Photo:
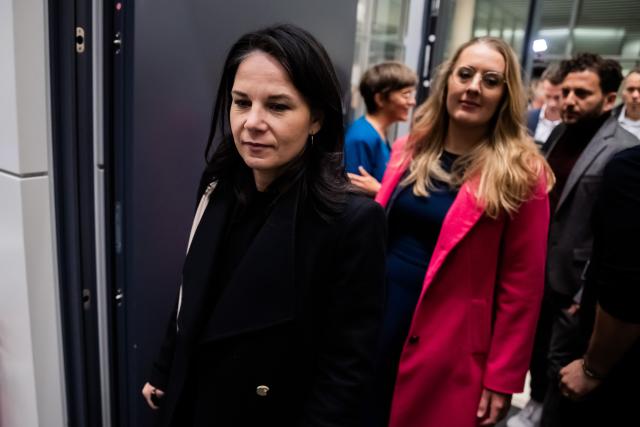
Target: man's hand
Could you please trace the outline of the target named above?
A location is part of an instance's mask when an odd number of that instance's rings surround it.
[[[591,392],[600,385],[601,381],[595,378],[588,377],[585,373],[583,367],[583,359],[576,359],[560,370],[560,383],[559,385],[562,395],[573,400],[579,400]]]
[[[379,182],[372,176],[361,166],[358,167],[360,175],[351,173],[347,173],[347,175],[352,184],[366,194],[370,196],[375,197],[381,186],[380,182]]]
[[[490,426],[494,425],[504,418],[508,412],[511,404],[511,394],[506,394],[497,392],[484,388],[480,400],[477,412],[477,416],[480,422],[479,426]]]

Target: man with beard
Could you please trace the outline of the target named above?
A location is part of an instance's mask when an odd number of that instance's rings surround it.
[[[549,195],[551,215],[546,271],[545,290],[531,363],[531,400],[519,414],[508,421],[508,427],[532,427],[540,425],[544,401],[545,411],[553,418],[559,370],[574,359],[566,348],[575,348],[577,329],[577,316],[585,274],[591,254],[593,237],[590,225],[591,215],[604,168],[613,155],[626,148],[638,144],[638,140],[620,126],[616,118],[611,114],[622,77],[620,65],[616,61],[602,59],[599,55],[585,53],[561,62],[560,71],[562,78],[562,123],[555,128],[542,148],[556,176],[556,185]]]
[[[562,393],[558,386],[559,370],[577,357],[575,353],[581,348],[578,324],[582,289],[591,258],[593,239],[591,224],[593,209],[601,184],[603,170],[609,161],[616,153],[638,144],[638,140],[620,126],[616,117],[610,114],[615,102],[617,90],[622,80],[620,65],[613,60],[604,60],[595,54],[582,54],[561,64],[563,107],[563,124],[550,138],[546,148],[547,158],[557,178],[557,184],[550,196],[552,215],[550,227],[547,266],[547,292],[553,308],[551,337],[548,354],[548,389],[545,399],[542,426],[568,426],[563,409],[571,396]]]

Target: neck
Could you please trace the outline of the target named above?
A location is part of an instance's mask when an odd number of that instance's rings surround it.
[[[638,107],[633,109],[627,108],[625,108],[625,117],[631,120],[635,121],[639,121],[640,119],[640,107]]]
[[[274,180],[276,176],[272,173],[265,172],[256,170],[253,170],[253,175],[255,183],[256,189],[260,192],[265,192],[269,186]]]
[[[251,169],[257,191],[261,192],[270,191],[281,192],[285,188],[298,179],[305,169],[306,160],[310,155],[305,146],[305,148],[286,164],[276,168],[260,170],[256,169]]]
[[[450,120],[446,137],[445,136],[444,148],[450,153],[458,155],[463,155],[469,152],[479,143],[486,138],[486,127],[482,126],[467,128],[469,127],[461,127]]]
[[[365,116],[366,120],[371,124],[378,133],[383,140],[386,140],[386,134],[388,129],[392,122],[384,114],[378,113],[371,114],[367,113]]]
[[[545,108],[544,115],[547,120],[553,121],[557,121],[561,119],[561,116],[559,110],[557,113],[551,114],[548,109]]]

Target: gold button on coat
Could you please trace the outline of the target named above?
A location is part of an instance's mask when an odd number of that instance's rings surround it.
[[[266,397],[270,389],[268,386],[264,385],[261,385],[256,388],[256,393],[257,395],[262,397]]]

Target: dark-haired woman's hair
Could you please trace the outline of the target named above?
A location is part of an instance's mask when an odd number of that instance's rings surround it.
[[[344,128],[340,88],[331,60],[322,45],[310,33],[289,23],[270,27],[243,35],[231,48],[226,59],[215,102],[208,141],[205,153],[207,165],[200,187],[214,180],[224,182],[240,169],[247,167],[236,149],[230,129],[229,114],[231,103],[231,92],[239,65],[251,52],[260,51],[273,57],[283,67],[295,88],[301,93],[312,112],[322,118],[322,128],[313,136],[313,145],[309,139],[299,161],[291,162],[290,168],[302,169],[302,192],[311,198],[317,213],[326,218],[341,211],[344,204],[348,181],[343,170],[343,158]],[[245,198],[247,189],[239,183],[234,183],[234,189],[241,203]],[[218,145],[213,155],[209,153],[217,141]],[[286,170],[283,175],[288,175]]]

